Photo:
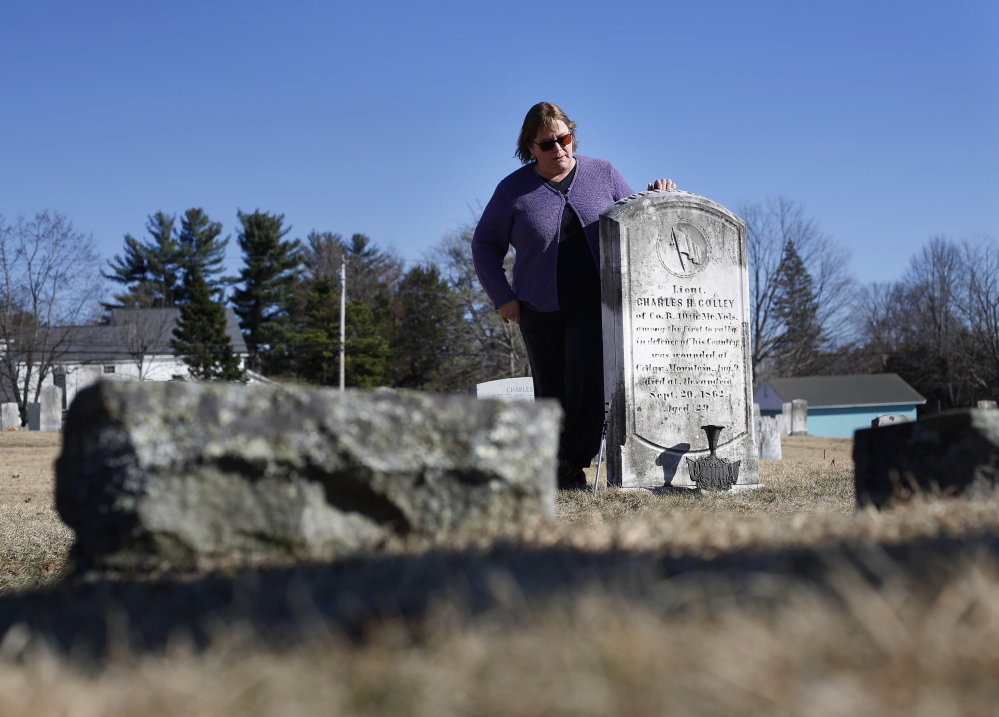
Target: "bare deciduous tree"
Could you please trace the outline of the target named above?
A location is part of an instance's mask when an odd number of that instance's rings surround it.
[[[962,300],[958,302],[958,307],[978,345],[985,364],[982,368],[988,372],[985,382],[993,392],[999,389],[999,246],[989,238],[964,241],[961,248],[961,257],[964,265],[965,282]]]
[[[175,323],[175,310],[153,307],[148,299],[133,308],[118,308],[112,309],[116,335],[137,369],[139,381],[147,380],[152,355],[170,352],[169,343]]]
[[[433,250],[432,258],[441,268],[458,298],[465,321],[461,327],[467,334],[466,346],[476,353],[475,368],[475,382],[501,378],[528,375],[529,365],[523,339],[516,324],[502,322],[481,286],[476,275],[471,254],[471,241],[476,223],[472,222],[443,237]],[[508,256],[506,262],[508,269],[512,266],[512,256]]]
[[[100,260],[91,237],[77,231],[66,217],[58,212],[41,211],[31,218],[19,216],[11,225],[0,215],[0,361],[0,386],[7,399],[18,402],[23,424],[27,418],[27,403],[38,400],[42,383],[59,361],[73,337],[70,327],[96,318],[101,291]]]
[[[934,410],[973,405],[978,398],[999,398],[999,249],[988,239],[958,243],[936,235],[914,255],[899,282],[869,286],[860,293],[859,312],[866,351],[881,359],[879,368],[898,373],[928,399],[930,408]]]
[[[833,346],[846,340],[851,326],[850,299],[856,282],[848,268],[849,253],[819,230],[815,220],[805,215],[804,208],[797,202],[781,196],[764,203],[747,203],[739,206],[739,213],[746,222],[749,259],[751,332],[754,372],[758,380],[765,377],[765,366],[777,357],[778,348],[787,328],[779,316],[778,305],[781,295],[781,260],[790,241],[793,245],[811,279],[813,292],[817,305],[817,321]]]

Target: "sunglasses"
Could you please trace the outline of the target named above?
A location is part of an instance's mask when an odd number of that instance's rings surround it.
[[[550,151],[554,148],[556,143],[557,143],[563,147],[569,146],[574,136],[571,134],[562,135],[557,138],[534,143],[540,148],[540,150],[545,152]]]

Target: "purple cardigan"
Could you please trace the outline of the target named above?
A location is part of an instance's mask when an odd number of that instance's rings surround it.
[[[533,162],[513,172],[500,182],[477,224],[472,241],[472,254],[477,276],[496,309],[514,298],[526,303],[534,310],[543,312],[559,310],[556,284],[558,239],[563,209],[567,197],[548,185],[535,171]],[[576,155],[576,174],[567,194],[568,202],[580,218],[589,247],[599,268],[599,214],[614,202],[634,193],[614,167],[607,161]],[[503,269],[503,261],[511,244],[516,251],[512,288],[508,282]]]

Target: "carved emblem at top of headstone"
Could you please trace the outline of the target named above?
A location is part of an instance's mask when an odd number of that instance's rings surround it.
[[[686,277],[695,275],[704,269],[710,261],[710,247],[706,230],[689,220],[680,220],[671,225],[665,233],[656,230],[654,236],[659,257],[667,271],[677,276]]]

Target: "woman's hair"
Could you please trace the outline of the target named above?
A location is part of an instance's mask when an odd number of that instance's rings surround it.
[[[572,148],[575,154],[577,143],[574,131],[576,126],[558,106],[547,102],[541,102],[530,108],[524,120],[519,137],[515,156],[524,164],[530,163],[534,158],[531,152],[531,148],[538,133],[543,128],[552,126],[563,121],[573,135]]]

